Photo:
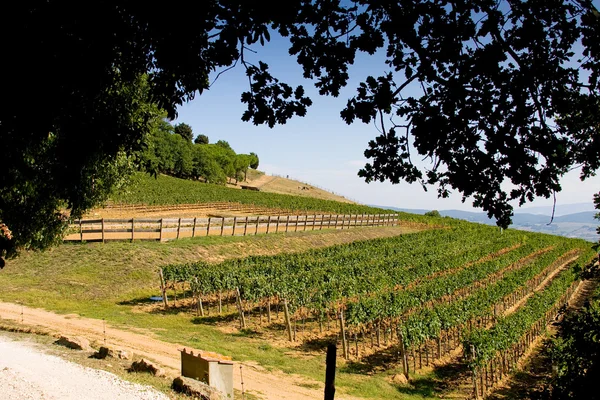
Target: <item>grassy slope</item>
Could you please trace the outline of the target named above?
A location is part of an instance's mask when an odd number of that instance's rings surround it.
[[[132,184],[125,190],[112,196],[112,200],[116,203],[156,205],[203,203],[228,201],[267,207],[304,211],[319,211],[351,214],[362,213],[382,213],[391,211],[355,204],[345,203],[329,200],[273,193],[259,192],[235,189],[217,185],[208,184],[161,175],[156,179],[146,174],[137,173],[133,178]],[[405,219],[423,221],[420,216],[404,213]]]
[[[0,301],[19,302],[29,306],[39,307],[65,314],[73,313],[92,318],[105,318],[109,323],[126,328],[133,327],[154,330],[160,339],[231,355],[237,360],[254,360],[266,367],[303,375],[319,381],[323,380],[324,354],[314,354],[307,358],[303,356],[301,363],[289,353],[301,355],[305,351],[299,348],[275,347],[258,335],[238,333],[227,334],[211,326],[191,323],[193,317],[186,313],[139,313],[134,305],[158,293],[157,267],[168,262],[182,262],[200,259],[217,261],[242,254],[276,254],[282,251],[301,251],[317,247],[350,242],[355,240],[397,235],[404,231],[400,228],[359,228],[343,231],[324,231],[302,232],[268,236],[232,237],[205,237],[162,243],[154,242],[90,244],[66,244],[45,252],[29,252],[12,261],[0,275]],[[337,380],[338,390],[354,392],[370,398],[394,397],[397,389],[384,379],[391,371],[373,378],[344,371],[347,367],[342,364]]]
[[[25,253],[19,259],[11,261],[0,275],[0,300],[14,302],[64,313],[74,313],[93,318],[104,318],[110,323],[124,327],[152,329],[163,340],[233,355],[237,360],[254,360],[266,367],[301,374],[322,382],[324,371],[324,354],[314,352],[307,356],[302,348],[275,347],[259,335],[239,333],[224,333],[212,326],[192,323],[193,317],[186,313],[141,313],[136,307],[136,303],[158,293],[157,268],[163,264],[198,260],[219,261],[227,258],[258,254],[275,254],[286,251],[298,251],[357,240],[395,235],[404,232],[401,228],[356,228],[351,230],[302,232],[265,236],[235,237],[203,237],[163,243],[154,242],[91,244],[65,244],[44,253]],[[328,201],[232,189],[162,176],[158,180],[138,174],[129,192],[115,196],[115,200],[129,203],[166,204],[222,201],[226,200],[300,210],[307,209],[345,213],[382,212],[378,209]],[[399,371],[389,370],[369,376],[353,371],[353,365],[341,362],[336,383],[339,391],[371,398],[434,398],[438,396],[431,385],[415,386],[399,386],[389,383],[389,376]],[[403,214],[403,219],[438,223],[445,222],[455,225],[449,220]],[[422,376],[422,381],[434,382],[437,378],[431,374]]]
[[[313,351],[308,357],[301,347],[275,347],[259,334],[226,333],[209,325],[192,323],[194,317],[187,313],[142,313],[135,307],[138,302],[158,293],[157,267],[166,263],[191,261],[199,259],[217,261],[227,258],[253,254],[276,254],[283,251],[300,251],[315,247],[398,234],[401,228],[357,228],[351,230],[302,232],[268,236],[234,237],[206,237],[161,243],[154,242],[91,244],[66,244],[43,253],[27,253],[12,261],[0,275],[0,300],[14,302],[64,313],[74,313],[93,318],[104,318],[109,322],[118,326],[151,329],[163,340],[233,355],[236,360],[254,360],[266,367],[303,375],[321,382],[324,372],[324,354]],[[419,388],[397,386],[389,383],[389,376],[399,371],[389,370],[369,376],[353,371],[353,365],[340,362],[337,383],[339,391],[370,398],[427,398],[439,395],[429,386]],[[436,380],[434,376],[426,374],[416,378],[421,382],[432,382]]]

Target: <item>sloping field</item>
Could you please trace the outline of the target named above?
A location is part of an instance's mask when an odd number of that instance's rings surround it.
[[[487,393],[522,355],[528,344],[540,332],[556,307],[576,288],[575,267],[584,265],[593,255],[587,242],[510,230],[501,231],[492,227],[444,219],[445,228],[407,234],[398,227],[363,228],[341,231],[311,231],[269,236],[241,237],[205,237],[166,243],[125,243],[64,245],[45,253],[29,253],[10,263],[0,276],[0,300],[93,318],[105,318],[114,328],[135,330],[164,341],[233,356],[236,361],[255,362],[262,367],[306,377],[309,386],[322,381],[324,374],[324,350],[328,342],[338,342],[337,395],[370,398],[469,398],[473,392],[471,371],[477,373],[480,393],[482,383]],[[463,340],[470,340],[479,356],[472,365],[458,359]],[[451,381],[437,370],[456,359],[465,379]],[[148,299],[162,293],[158,270],[162,268],[169,308]],[[497,354],[511,354],[513,358],[500,367]],[[489,339],[504,347],[492,347],[483,339],[501,334],[503,339]],[[506,327],[513,327],[518,334],[506,336]],[[408,374],[411,384],[397,377]]]
[[[338,201],[339,202],[355,204],[354,202],[340,195],[335,194],[309,184],[294,180],[281,177],[274,176],[262,183],[259,187],[261,191],[265,192],[282,194],[316,198],[318,199]]]
[[[130,186],[125,190],[112,196],[110,204],[115,206],[124,205],[162,206],[167,205],[220,203],[224,202],[237,203],[254,207],[259,207],[276,210],[284,210],[299,214],[306,211],[348,214],[372,214],[383,213],[382,209],[356,204],[316,198],[309,196],[303,196],[242,190],[161,175],[156,179],[146,174],[138,173],[134,177]],[[404,213],[405,218],[413,220],[421,220],[420,217],[412,214]]]

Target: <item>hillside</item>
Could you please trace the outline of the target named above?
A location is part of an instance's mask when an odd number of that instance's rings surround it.
[[[101,318],[121,337],[132,331],[159,341],[157,358],[176,368],[177,346],[227,354],[262,382],[260,389],[246,381],[245,392],[259,399],[280,399],[283,393],[268,386],[285,375],[287,384],[308,389],[288,399],[321,398],[326,344],[338,343],[336,387],[343,399],[398,399],[470,398],[474,389],[487,394],[497,382],[493,378],[506,373],[530,354],[526,351],[550,324],[561,306],[577,294],[578,274],[595,256],[588,242],[511,229],[501,231],[495,227],[447,218],[428,217],[399,212],[399,220],[420,222],[396,226],[359,226],[347,229],[312,230],[252,236],[202,236],[163,243],[154,241],[64,244],[44,253],[28,252],[11,262],[0,275],[0,303],[0,310],[19,323],[18,304],[70,315],[83,325],[79,330],[98,337]],[[219,212],[281,212],[382,213],[380,208],[301,196],[237,189],[162,176],[157,179],[138,173],[127,190],[113,195],[111,208],[124,212],[184,213],[196,207],[227,207]],[[36,312],[22,307],[21,325],[36,325]],[[475,349],[476,357],[462,358],[462,342]],[[273,179],[258,174],[252,181],[266,187]],[[152,349],[144,348],[145,356],[152,358]],[[473,388],[473,370],[480,378]],[[443,372],[452,369],[452,379]]]
[[[314,186],[307,183],[279,176],[271,176],[255,170],[249,170],[247,182],[241,183],[251,186],[259,188],[259,190],[264,192],[300,196],[341,202],[346,203],[354,203],[354,202],[342,196]]]
[[[331,194],[325,195],[326,191],[304,190],[304,196],[263,191],[262,187],[271,185],[287,187],[292,187],[298,183],[275,177],[259,177],[253,180],[261,185],[261,191],[246,190],[160,175],[156,178],[142,173],[136,173],[127,187],[111,196],[108,206],[113,208],[122,209],[124,214],[133,206],[145,206],[150,213],[154,207],[160,208],[159,212],[166,208],[172,208],[176,209],[179,205],[227,203],[232,203],[248,206],[253,209],[252,213],[275,214],[283,212],[301,214],[307,212],[349,214],[374,214],[386,212],[382,209],[353,203],[346,201],[342,202],[335,200],[340,198]],[[89,215],[102,216],[104,211],[96,209],[91,211]],[[421,217],[405,214],[406,219],[417,220],[424,220]]]
[[[531,322],[572,287],[576,278],[572,271],[587,263],[594,254],[586,242],[508,229],[502,234],[494,227],[441,218],[432,220],[445,229],[409,230],[399,227],[365,227],[348,230],[312,231],[245,237],[201,237],[164,243],[151,242],[63,245],[45,253],[27,253],[10,264],[0,275],[0,301],[15,302],[52,311],[108,321],[112,329],[133,330],[166,342],[230,355],[247,368],[257,363],[275,381],[278,371],[302,377],[301,384],[317,390],[324,375],[324,345],[340,337],[340,311],[344,317],[345,343],[339,340],[337,390],[345,398],[467,398],[472,391],[443,378],[436,366],[432,371],[432,359],[441,368],[456,361],[455,370],[469,382],[467,365],[453,358],[462,340],[468,340],[466,326],[483,328],[492,322],[490,312]],[[412,381],[407,384],[398,379],[405,369],[397,350],[399,334],[403,335]],[[168,310],[148,299],[161,293],[158,267],[163,268],[169,306]],[[241,329],[233,288],[239,289],[246,326]],[[251,380],[245,388],[258,398],[274,398],[267,387],[253,393]],[[23,324],[35,324],[34,316],[26,313]],[[525,348],[522,342],[506,341],[504,345]],[[282,297],[290,315],[284,317]],[[536,303],[543,293],[544,309]],[[202,299],[202,312],[197,299]]]

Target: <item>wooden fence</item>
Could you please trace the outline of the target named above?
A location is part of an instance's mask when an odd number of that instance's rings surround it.
[[[70,226],[69,231],[64,238],[65,241],[93,241],[120,240],[158,240],[162,241],[182,238],[204,236],[239,236],[313,230],[332,229],[345,229],[362,226],[395,226],[399,224],[399,214],[360,214],[342,215],[308,214],[304,215],[250,216],[238,217],[178,218],[167,218],[155,219],[143,218],[121,219],[99,219],[75,220]]]

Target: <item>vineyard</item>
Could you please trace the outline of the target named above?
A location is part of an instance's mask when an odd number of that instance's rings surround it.
[[[185,204],[222,203],[225,198],[229,203],[248,205],[262,209],[263,213],[265,209],[275,209],[280,214],[302,214],[308,211],[320,213],[355,214],[380,214],[383,210],[378,208],[361,205],[307,197],[233,189],[222,186],[181,179],[160,175],[156,179],[146,174],[139,173],[134,175],[132,184],[126,189],[111,196],[112,204],[116,206],[125,205],[142,205],[153,206],[164,205],[175,206],[179,204]],[[424,217],[406,213],[400,213],[403,220],[424,221]]]
[[[188,307],[200,323],[219,317],[243,330],[269,330],[283,339],[297,344],[336,341],[341,344],[343,358],[358,361],[392,350],[407,377],[436,360],[463,352],[465,361],[472,371],[474,394],[484,395],[511,370],[533,340],[544,331],[547,323],[578,286],[576,271],[582,269],[594,256],[587,242],[512,230],[502,231],[492,227],[452,221],[447,228],[336,246],[302,253],[234,259],[213,265],[201,262],[163,266],[160,273],[164,307]]]

